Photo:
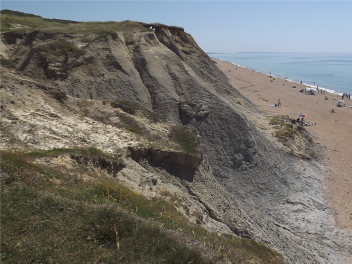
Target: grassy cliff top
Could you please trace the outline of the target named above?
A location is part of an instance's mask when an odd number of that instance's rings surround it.
[[[32,14],[9,10],[0,10],[1,20],[1,25],[0,32],[16,32],[21,33],[31,31],[39,31],[49,33],[102,33],[112,31],[143,31],[147,29],[140,22],[130,21],[114,22],[116,21],[100,22],[81,22],[68,20],[56,19],[48,19]]]

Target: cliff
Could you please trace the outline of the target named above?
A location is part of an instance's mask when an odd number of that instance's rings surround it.
[[[126,21],[119,29],[99,33],[76,31],[50,32],[46,30],[27,32],[9,32],[1,34],[2,58],[10,63],[2,67],[1,93],[2,133],[1,148],[43,149],[85,147],[94,146],[111,155],[122,158],[124,162],[114,177],[135,191],[147,197],[162,197],[165,190],[183,199],[190,209],[189,221],[196,221],[195,212],[201,213],[200,225],[210,231],[229,234],[254,240],[278,251],[291,263],[341,263],[341,255],[349,250],[344,238],[333,230],[333,221],[322,193],[319,175],[322,168],[316,159],[303,160],[292,154],[292,150],[278,142],[272,137],[264,135],[250,119],[264,119],[263,115],[229,83],[226,77],[211,59],[197,44],[192,36],[179,27]],[[185,132],[179,138],[177,130]]]

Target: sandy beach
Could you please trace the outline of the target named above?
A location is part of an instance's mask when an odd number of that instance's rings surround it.
[[[346,107],[337,107],[337,100],[341,100],[341,96],[329,93],[314,95],[307,95],[299,91],[307,86],[293,82],[280,78],[271,76],[245,68],[237,66],[229,62],[214,59],[220,69],[227,75],[230,80],[231,84],[261,110],[266,113],[272,115],[287,115],[293,118],[297,118],[300,113],[304,113],[306,116],[305,120],[314,125],[305,127],[313,136],[313,140],[322,145],[324,161],[323,160],[324,169],[322,180],[326,197],[330,208],[335,215],[336,226],[343,229],[352,230],[352,108],[347,107],[352,105],[352,99],[344,99],[344,103]],[[281,103],[281,107],[273,107],[269,105],[277,104],[280,98]],[[333,108],[337,113],[330,112]],[[324,100],[326,95],[329,100]],[[291,87],[296,85],[296,89]]]

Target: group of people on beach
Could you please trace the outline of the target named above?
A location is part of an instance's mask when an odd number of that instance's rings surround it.
[[[345,97],[346,98],[350,99],[350,94],[344,93],[342,96],[342,101]]]
[[[296,119],[298,120],[296,120],[299,125],[304,126],[308,126],[312,125],[310,124],[304,120],[303,116],[302,119],[298,118]]]
[[[325,96],[325,90],[321,89],[318,88],[318,85],[316,89],[318,95],[319,94],[324,94]]]

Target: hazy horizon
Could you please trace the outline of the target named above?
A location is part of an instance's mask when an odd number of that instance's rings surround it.
[[[245,53],[282,53],[303,54],[352,54],[352,52],[276,52],[272,51],[268,52],[264,51],[247,51],[229,52],[219,52],[209,51],[211,52],[204,51],[208,54],[214,53],[219,54],[228,54]]]

